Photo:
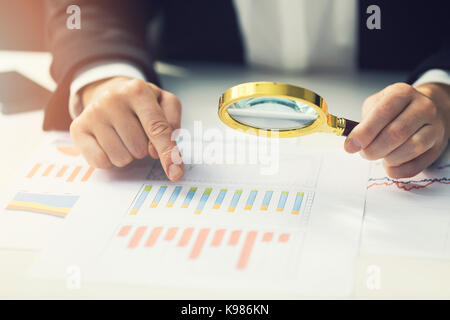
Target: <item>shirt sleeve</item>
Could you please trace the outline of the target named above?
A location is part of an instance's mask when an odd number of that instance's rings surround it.
[[[88,65],[78,71],[75,75],[70,87],[69,104],[69,112],[72,119],[74,119],[83,111],[83,106],[79,94],[81,89],[87,85],[97,81],[117,76],[124,76],[132,78],[146,80],[144,73],[135,65],[129,62],[118,60],[109,60],[105,61],[99,61]]]
[[[422,74],[413,84],[413,86],[418,86],[427,83],[440,83],[448,85],[450,85],[450,70],[434,69],[430,69]]]

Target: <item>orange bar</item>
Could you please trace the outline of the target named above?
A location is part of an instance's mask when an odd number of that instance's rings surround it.
[[[256,231],[252,231],[247,233],[242,251],[238,261],[237,268],[237,269],[241,270],[245,268],[246,267],[253,248],[254,243],[256,239],[257,233]]]
[[[128,225],[124,226],[122,226],[117,236],[122,237],[127,236],[131,230],[132,228],[132,226]]]
[[[236,230],[232,232],[228,242],[228,245],[232,245],[233,246],[237,244],[238,242],[242,231],[240,230]]]
[[[290,238],[290,234],[288,234],[284,233],[286,234],[281,234],[279,237],[278,242],[287,242],[289,239]]]
[[[262,241],[264,242],[268,242],[272,241],[273,237],[273,232],[267,232],[263,234],[263,236]]]
[[[56,176],[57,177],[62,177],[68,168],[67,164],[66,166],[65,164],[58,172]]]
[[[184,230],[180,239],[177,245],[177,246],[182,247],[182,246],[186,246],[190,240],[191,237],[194,230],[194,228],[188,228]]]
[[[210,230],[209,228],[205,228],[200,230],[197,236],[197,238],[194,245],[189,257],[190,259],[194,259],[198,258],[200,254],[205,242]]]
[[[38,163],[34,165],[34,166],[27,175],[26,178],[32,178],[42,165],[41,163]]]
[[[55,165],[52,164],[48,166],[42,175],[42,176],[46,176],[45,177],[49,175],[55,166]]]
[[[146,226],[141,226],[137,228],[132,237],[128,245],[128,248],[133,248],[137,247],[147,228]]]
[[[145,247],[150,247],[154,245],[158,239],[160,234],[161,234],[163,228],[161,227],[156,227],[154,228],[153,228],[145,244]]]
[[[73,182],[82,168],[81,166],[77,166],[73,171],[69,178],[65,181],[68,182]]]
[[[93,167],[89,167],[88,171],[85,173],[81,180],[81,182],[85,182],[88,181],[88,180],[94,171],[94,168]]]
[[[219,229],[217,230],[216,230],[211,243],[211,246],[216,247],[220,246],[221,243],[225,233],[225,229]]]
[[[80,155],[81,153],[77,147],[68,145],[70,146],[57,146],[57,150],[66,155],[75,157]]]
[[[164,240],[171,241],[169,240],[173,240],[178,230],[178,227],[171,227],[173,228],[169,228],[165,236]]]

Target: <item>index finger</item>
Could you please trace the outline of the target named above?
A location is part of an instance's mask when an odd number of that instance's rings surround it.
[[[346,143],[348,151],[351,152],[356,152],[367,147],[385,127],[401,113],[409,104],[412,100],[414,89],[406,84],[397,84],[388,87],[382,91],[383,96],[377,100],[373,101],[374,105],[367,113],[366,117],[352,131],[347,139]],[[352,144],[351,148],[347,146]]]
[[[172,128],[165,116],[164,112],[161,108],[157,99],[157,93],[143,81],[138,80],[134,80],[127,84],[126,88],[130,103],[144,130],[151,143],[158,153],[163,168],[170,180],[175,181],[180,179],[183,175],[184,169],[182,164],[178,160],[174,162],[173,155],[179,154],[176,142],[172,140]]]

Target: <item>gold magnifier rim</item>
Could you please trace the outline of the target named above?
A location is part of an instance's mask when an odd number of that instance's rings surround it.
[[[293,137],[306,135],[315,132],[332,132],[340,135],[343,131],[337,126],[332,125],[336,122],[336,117],[328,114],[326,101],[320,96],[314,92],[305,88],[283,83],[262,81],[260,82],[250,82],[244,83],[231,87],[222,94],[219,100],[218,116],[224,124],[233,129],[261,136]],[[244,124],[232,118],[227,111],[230,106],[241,100],[259,97],[269,97],[282,98],[297,101],[306,104],[314,109],[318,115],[317,119],[309,126],[297,129],[277,130],[271,130],[263,129]]]

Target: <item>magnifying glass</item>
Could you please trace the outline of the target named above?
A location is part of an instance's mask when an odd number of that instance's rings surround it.
[[[237,85],[225,91],[220,97],[218,113],[220,120],[231,128],[262,136],[293,137],[302,136],[316,132],[332,133],[342,136],[347,136],[358,123],[344,118],[337,117],[328,113],[326,101],[316,93],[307,89],[287,84],[274,82],[250,82]]]

